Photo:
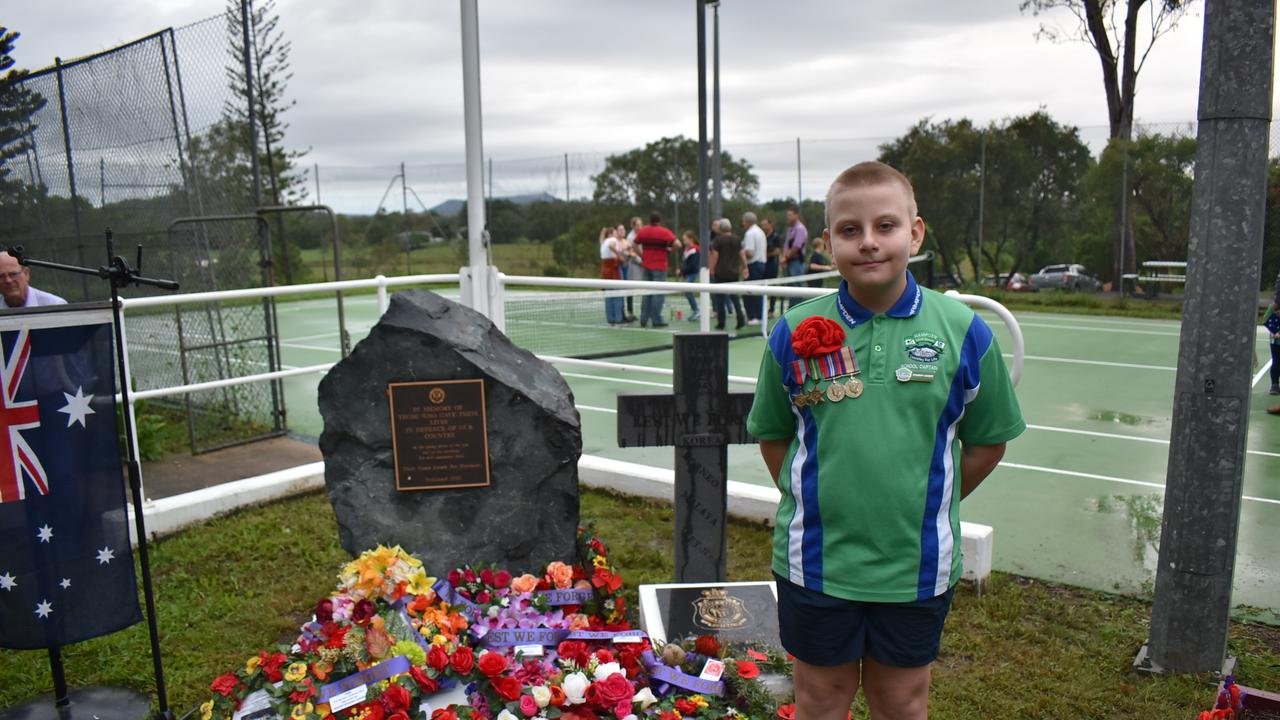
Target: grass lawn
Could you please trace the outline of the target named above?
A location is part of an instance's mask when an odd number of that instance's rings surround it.
[[[966,587],[957,593],[935,672],[930,716],[938,720],[992,718],[1191,718],[1211,705],[1213,694],[1209,677],[1138,678],[1127,669],[1147,634],[1150,605],[1135,599],[1049,585],[998,573],[980,598]],[[338,569],[348,558],[338,544],[335,519],[324,494],[314,494],[230,514],[154,544],[152,558],[170,704],[179,717],[206,698],[208,684],[215,676],[240,665],[251,652],[292,639],[317,600],[332,591]],[[595,521],[631,591],[630,608],[636,608],[634,588],[641,583],[669,581],[672,575],[672,511],[669,505],[584,490],[581,503],[582,521]],[[74,685],[118,685],[153,692],[146,628],[142,624],[116,634],[63,649],[69,681]],[[1238,657],[1241,683],[1272,690],[1280,687],[1280,629],[1260,625],[1232,624],[1228,651]],[[0,709],[52,689],[44,652],[0,652]],[[729,527],[731,581],[769,577],[769,528],[735,521]],[[422,558],[429,571],[441,574],[428,557]]]

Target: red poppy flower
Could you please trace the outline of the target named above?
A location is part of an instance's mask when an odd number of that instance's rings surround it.
[[[776,715],[782,720],[794,720],[795,710],[794,704],[787,704],[779,706]]]
[[[748,679],[758,677],[760,673],[759,667],[753,662],[745,660],[741,660],[736,663],[737,672],[741,678]]]
[[[754,660],[764,662],[768,660],[768,656],[765,654],[755,650],[751,649],[747,649],[747,655]]]
[[[227,673],[215,679],[211,684],[211,690],[223,696],[229,696],[235,688],[237,684],[237,679],[233,673]]]
[[[837,351],[843,345],[845,338],[845,331],[838,323],[828,318],[819,316],[813,316],[804,320],[793,330],[791,341],[793,349],[797,355],[803,358],[811,358]]]
[[[695,641],[695,645],[694,649],[696,653],[710,657],[718,656],[720,649],[719,643],[715,637],[711,635],[701,635]]]

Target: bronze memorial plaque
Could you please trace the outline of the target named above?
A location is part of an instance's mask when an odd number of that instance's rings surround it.
[[[393,383],[388,385],[396,482],[397,490],[419,490],[486,486],[490,484],[484,392],[484,380],[476,379]]]

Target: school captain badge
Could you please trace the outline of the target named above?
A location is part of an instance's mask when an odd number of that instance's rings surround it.
[[[933,333],[922,332],[904,339],[905,351],[911,360],[920,363],[933,364],[939,361],[946,347],[946,342]]]

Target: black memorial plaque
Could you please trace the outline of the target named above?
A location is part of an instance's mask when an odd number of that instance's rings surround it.
[[[777,614],[777,602],[771,582],[720,585],[714,584],[668,585],[655,587],[654,591],[661,628],[649,628],[652,635],[655,630],[668,641],[705,635],[713,635],[723,642],[762,643],[780,648]]]
[[[484,380],[476,379],[395,383],[388,384],[396,484],[397,490],[421,490],[488,486],[490,482],[484,390]]]

